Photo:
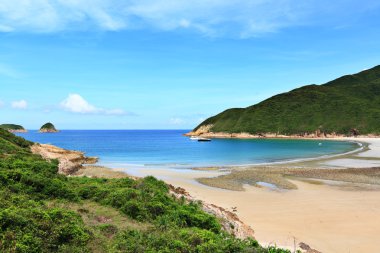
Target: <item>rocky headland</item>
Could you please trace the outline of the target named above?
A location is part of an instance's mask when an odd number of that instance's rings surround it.
[[[13,124],[2,124],[1,123],[0,128],[7,130],[12,133],[24,133],[28,131],[23,127],[24,126]]]
[[[40,144],[36,143],[31,146],[31,151],[35,154],[41,155],[44,159],[49,160],[57,159],[59,163],[58,168],[58,173],[66,175],[70,175],[76,172],[80,169],[83,168],[83,164],[94,164],[98,161],[98,157],[86,157],[83,152],[77,151],[68,150],[51,145],[45,144]]]

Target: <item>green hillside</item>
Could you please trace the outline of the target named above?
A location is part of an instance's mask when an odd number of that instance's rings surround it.
[[[2,124],[1,123],[0,128],[8,130],[25,130],[23,126],[14,124]]]
[[[0,252],[112,252],[198,252],[257,252],[290,253],[290,251],[279,249],[275,247],[261,248],[254,239],[240,240],[223,231],[217,218],[202,211],[199,204],[194,202],[189,203],[183,199],[177,199],[169,194],[169,187],[163,182],[151,177],[134,180],[129,178],[113,179],[69,177],[57,174],[57,161],[47,162],[37,155],[33,155],[30,150],[31,143],[0,128]]]
[[[361,134],[380,134],[380,65],[373,68],[353,75],[347,75],[322,85],[309,85],[284,93],[277,95],[255,105],[245,108],[237,108],[229,109],[213,117],[209,118],[196,127],[196,131],[199,127],[212,124],[211,132],[221,132],[234,133],[247,132],[252,134],[263,133],[276,133],[285,135],[311,133],[319,129],[322,132],[327,133],[350,134],[354,128]]]

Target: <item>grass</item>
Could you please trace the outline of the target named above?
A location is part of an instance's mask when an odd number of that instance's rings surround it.
[[[136,253],[153,252],[203,253],[210,252],[220,252],[289,253],[289,251],[273,247],[263,248],[253,238],[239,239],[223,230],[219,220],[214,216],[204,212],[198,202],[190,202],[176,198],[170,194],[168,185],[153,177],[134,179],[126,177],[111,178],[68,177],[58,174],[58,161],[45,161],[40,156],[32,154],[30,150],[31,143],[0,128],[0,252],[19,252],[23,253],[46,252],[132,252]]]
[[[25,130],[23,126],[14,124],[2,124],[1,123],[0,128],[8,130]]]
[[[47,208],[62,208],[70,210],[76,213],[80,216],[89,232],[93,235],[91,240],[88,243],[88,247],[91,252],[108,252],[112,251],[112,247],[115,242],[115,237],[120,231],[131,230],[149,233],[149,229],[154,228],[150,223],[138,222],[130,218],[116,209],[111,207],[101,205],[95,202],[89,201],[82,201],[78,203],[59,200],[47,201]]]
[[[123,178],[130,177],[129,175],[121,171],[119,171],[101,166],[90,165],[86,166],[85,166],[73,174],[76,176],[81,177],[100,178],[109,178],[107,179],[116,178]]]

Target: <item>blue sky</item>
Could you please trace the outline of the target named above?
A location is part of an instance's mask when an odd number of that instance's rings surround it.
[[[206,118],[231,107],[246,107],[281,92],[285,92],[300,86],[313,83],[320,84],[345,74],[355,73],[380,64],[380,1],[368,1],[338,0],[334,1],[258,0],[247,1],[233,0],[174,1],[62,0],[1,0],[0,5],[0,123],[19,123],[30,129],[35,129],[50,120],[60,129],[191,129]]]

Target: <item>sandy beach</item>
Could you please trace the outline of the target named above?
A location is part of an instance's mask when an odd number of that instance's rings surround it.
[[[208,186],[198,182],[197,178],[214,178],[220,176],[227,175],[229,172],[212,169],[193,170],[155,169],[143,168],[122,170],[130,175],[135,176],[153,175],[171,184],[185,188],[190,194],[200,200],[220,206],[229,210],[236,208],[239,218],[254,229],[256,239],[263,245],[276,245],[292,249],[302,241],[321,252],[332,252],[336,253],[351,252],[380,252],[380,244],[378,244],[378,236],[380,232],[380,183],[377,178],[379,171],[375,169],[368,170],[370,174],[366,174],[367,170],[344,170],[346,168],[361,168],[380,167],[380,139],[372,138],[338,138],[342,140],[352,140],[368,144],[368,149],[357,153],[329,158],[293,163],[287,163],[286,167],[301,170],[301,176],[297,174],[284,176],[287,181],[296,187],[289,189],[281,189],[256,179],[252,185],[243,184],[243,190],[231,190]],[[258,168],[239,168],[236,173],[231,167],[232,174],[256,169]],[[284,165],[276,164],[272,170],[283,169]],[[338,171],[331,179],[330,175],[333,171]],[[320,173],[323,169],[327,173]]]

